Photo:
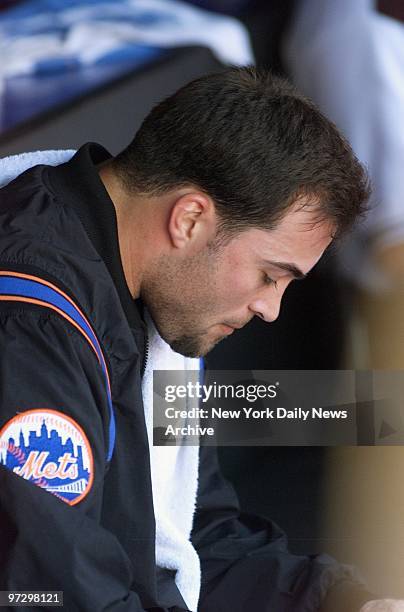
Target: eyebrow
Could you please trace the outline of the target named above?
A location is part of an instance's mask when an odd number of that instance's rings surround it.
[[[300,270],[295,264],[286,262],[282,262],[266,260],[266,263],[272,265],[281,269],[289,272],[293,275],[295,279],[304,279],[307,275]]]

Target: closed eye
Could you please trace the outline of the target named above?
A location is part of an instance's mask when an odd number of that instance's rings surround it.
[[[276,289],[277,287],[277,281],[276,281],[270,277],[266,274],[264,274],[264,283],[267,285],[271,285],[275,286]]]

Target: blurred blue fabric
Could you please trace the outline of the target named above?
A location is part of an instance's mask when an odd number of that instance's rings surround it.
[[[202,10],[178,0],[123,0],[116,2],[108,0],[27,0],[0,12],[0,132],[10,129],[22,121],[61,103],[65,103],[98,86],[146,64],[165,53],[165,49],[186,46],[207,46],[224,63],[239,65],[254,62],[247,31],[236,19]]]

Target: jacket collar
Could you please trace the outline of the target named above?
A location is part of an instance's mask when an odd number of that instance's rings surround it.
[[[113,156],[103,147],[95,143],[87,143],[79,149],[75,155],[67,162],[58,166],[48,168],[48,175],[52,188],[64,204],[71,206],[79,218],[86,232],[98,253],[103,260],[113,280],[130,327],[135,329],[143,325],[137,305],[141,301],[132,299],[124,274],[119,247],[117,221],[114,205],[99,175],[97,166]]]

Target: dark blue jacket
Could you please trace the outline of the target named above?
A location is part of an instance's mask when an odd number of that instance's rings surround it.
[[[0,191],[0,269],[27,278],[39,278],[72,299],[89,320],[101,346],[110,376],[117,439],[111,461],[106,460],[110,438],[110,414],[102,369],[84,335],[56,311],[32,301],[0,300],[0,450],[11,419],[38,409],[52,411],[79,425],[92,451],[91,482],[79,502],[72,505],[43,487],[38,477],[35,484],[0,464],[0,590],[64,590],[64,608],[70,612],[183,611],[187,609],[175,584],[173,572],[155,568],[155,530],[148,445],[141,393],[141,382],[146,350],[145,328],[137,303],[132,299],[125,280],[120,257],[114,208],[95,167],[110,156],[98,145],[84,145],[71,161],[57,167],[35,166]],[[192,538],[202,562],[202,591],[199,610],[203,612],[277,612],[319,610],[331,585],[346,611],[357,610],[368,597],[347,570],[325,555],[311,558],[288,553],[284,533],[272,522],[241,514],[233,491],[220,475],[214,448],[201,448],[198,501]],[[17,462],[29,449],[23,439],[13,449]]]

